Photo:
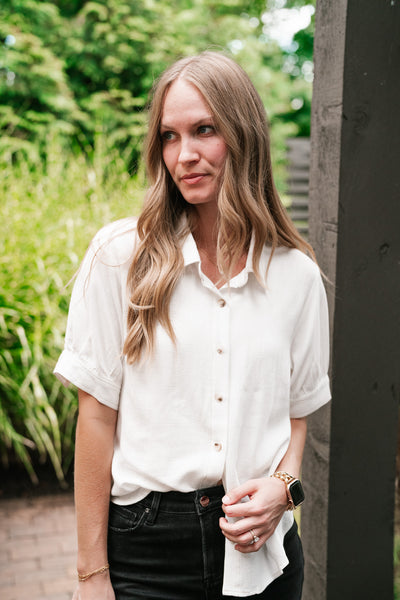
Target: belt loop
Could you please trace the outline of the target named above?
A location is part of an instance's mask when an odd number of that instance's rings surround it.
[[[149,525],[154,525],[155,520],[157,516],[161,498],[161,493],[159,492],[153,492],[152,504],[150,509],[149,514],[146,520],[146,524]]]

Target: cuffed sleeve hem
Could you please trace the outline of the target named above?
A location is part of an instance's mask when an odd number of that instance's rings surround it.
[[[328,375],[325,375],[320,381],[318,386],[311,392],[297,399],[291,399],[290,418],[301,418],[310,414],[328,402],[331,398],[329,379]]]
[[[71,384],[84,391],[92,396],[101,403],[113,409],[118,410],[119,404],[120,386],[109,380],[94,373],[84,364],[79,356],[70,350],[64,350],[60,356],[53,372],[63,385],[68,386]]]

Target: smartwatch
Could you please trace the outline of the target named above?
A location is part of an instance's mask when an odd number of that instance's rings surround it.
[[[282,480],[286,485],[287,494],[288,502],[288,510],[293,510],[303,502],[305,498],[303,488],[300,480],[283,471],[277,471],[270,476],[275,477]]]

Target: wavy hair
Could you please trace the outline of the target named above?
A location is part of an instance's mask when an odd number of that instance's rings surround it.
[[[128,274],[128,331],[123,351],[130,363],[138,361],[143,354],[150,355],[154,348],[156,324],[160,323],[174,341],[175,337],[169,314],[169,307],[172,293],[183,271],[184,266],[181,245],[183,238],[196,227],[196,217],[192,207],[185,201],[172,179],[163,161],[160,128],[164,99],[171,84],[179,78],[195,86],[203,96],[213,115],[215,124],[227,147],[227,156],[218,199],[218,218],[217,259],[220,272],[229,281],[233,268],[241,256],[248,250],[252,233],[254,237],[253,270],[260,281],[259,262],[264,244],[271,245],[270,261],[276,246],[297,248],[315,258],[312,248],[298,233],[281,202],[273,181],[267,116],[262,102],[249,77],[239,65],[223,54],[207,51],[197,56],[181,59],[167,69],[155,84],[149,115],[149,124],[145,147],[145,159],[150,186],[146,195],[143,209],[137,223],[138,242]],[[188,219],[181,219],[184,213]]]

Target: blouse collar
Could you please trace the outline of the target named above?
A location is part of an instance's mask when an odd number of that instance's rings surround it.
[[[231,279],[230,283],[230,287],[235,287],[233,288],[241,287],[247,283],[249,273],[253,273],[253,256],[255,240],[253,232],[252,234],[249,249],[245,266],[241,272]],[[184,266],[186,267],[192,264],[200,263],[201,261],[199,253],[193,236],[191,232],[189,232],[182,245],[182,252],[184,260]]]

